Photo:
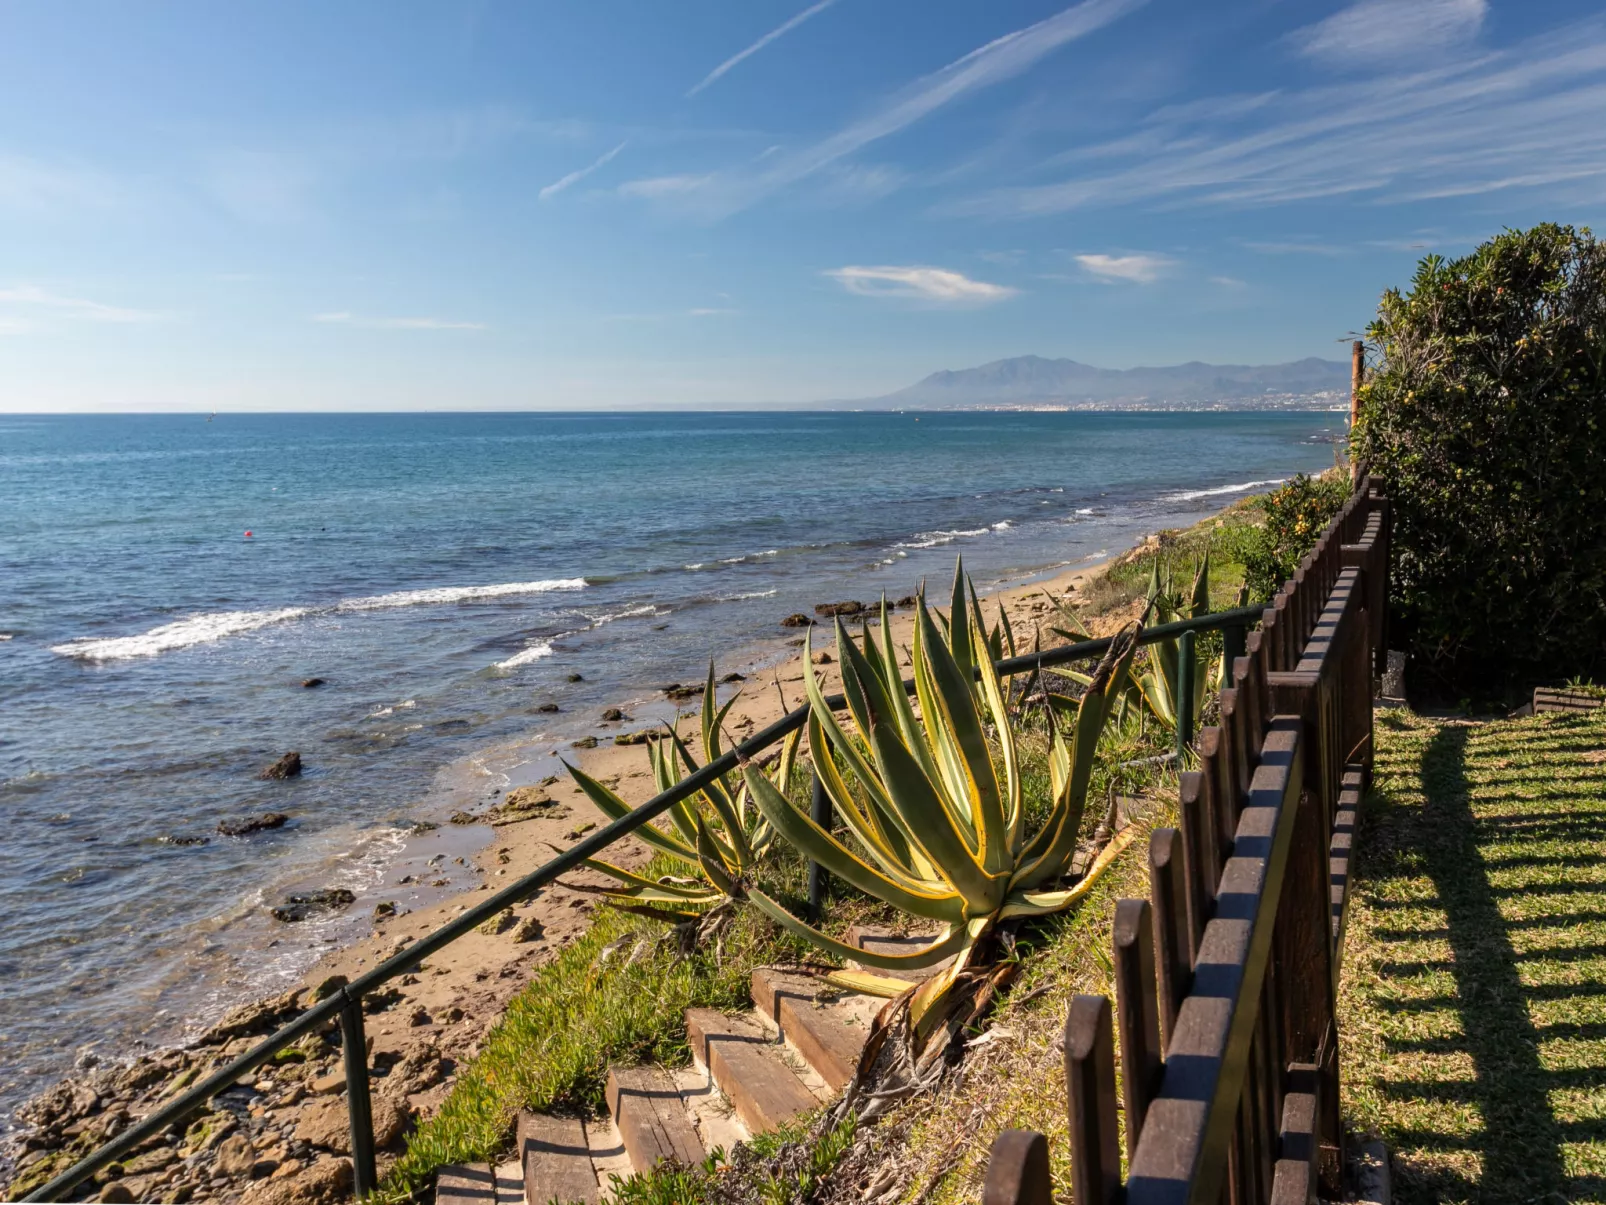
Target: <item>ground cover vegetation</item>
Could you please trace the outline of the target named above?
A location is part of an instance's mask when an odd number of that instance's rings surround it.
[[[1090,884],[1076,910],[1033,917],[996,956],[1009,964],[1016,981],[989,1016],[976,1018],[955,1044],[975,1042],[935,1086],[872,1126],[857,1126],[854,1118],[806,1119],[791,1131],[762,1137],[697,1168],[669,1167],[619,1183],[618,1199],[634,1203],[814,1205],[859,1198],[880,1175],[879,1195],[903,1184],[932,1202],[974,1195],[992,1136],[1013,1124],[1064,1137],[1064,1091],[1055,1043],[1071,993],[1109,989],[1108,936],[1113,899],[1146,891],[1142,839],[1153,825],[1166,822],[1176,786],[1173,734],[1145,708],[1132,707],[1103,723],[1095,755],[1085,763],[1084,805],[1075,817],[1073,850],[1108,840],[1117,804],[1137,848],[1111,861],[1107,874]],[[618,907],[602,908],[588,932],[538,971],[459,1078],[438,1113],[421,1125],[385,1177],[379,1199],[396,1202],[421,1192],[437,1166],[495,1159],[506,1150],[520,1108],[600,1115],[607,1067],[614,1063],[687,1061],[683,1014],[691,1006],[744,1009],[754,966],[821,960],[817,941],[751,907],[736,908],[718,943],[685,943],[678,916],[653,915],[656,903],[677,911],[684,901],[643,901],[623,878]],[[1192,529],[1155,538],[1077,592],[1076,615],[1095,634],[1112,634],[1144,610],[1156,572],[1193,585],[1174,605],[1191,605],[1196,569],[1209,557],[1205,589],[1217,609],[1236,604],[1242,592],[1245,554],[1262,519],[1255,505],[1241,505]],[[1081,685],[1066,677],[1047,675],[998,687],[1013,738],[1021,833],[1064,827],[1065,745],[1075,732],[1047,700],[1051,694],[1080,695]],[[907,931],[928,924],[831,876],[821,934],[840,939],[855,922]],[[785,841],[774,841],[750,870],[755,884],[786,913],[802,914],[805,904],[805,860]],[[634,878],[650,883],[686,875],[693,867],[680,849],[663,851]],[[794,772],[760,776],[785,794],[792,812],[806,816],[807,762]],[[992,656],[1039,634],[1010,633],[973,615],[970,628]],[[730,844],[727,819],[707,799],[697,808],[704,825]],[[952,652],[953,626],[937,617],[922,639]],[[1068,1189],[1067,1146],[1055,1143],[1055,1177]],[[743,806],[738,821],[752,843],[759,821]],[[727,895],[710,876],[683,886]],[[838,811],[837,839],[855,836]],[[654,772],[678,777],[659,764],[666,746],[659,741]],[[988,730],[992,756],[1003,764],[995,730]]]
[[[1351,447],[1384,481],[1394,512],[1392,596],[1398,633],[1408,644],[1413,685],[1485,699],[1558,673],[1598,672],[1606,662],[1606,404],[1606,251],[1586,229],[1546,224],[1524,231],[1506,231],[1461,259],[1424,258],[1408,290],[1386,291],[1367,337],[1378,367],[1363,389]]]
[[[1363,810],[1340,1001],[1343,1108],[1350,1129],[1385,1140],[1393,1154],[1395,1200],[1402,1204],[1606,1200],[1606,729],[1606,711],[1483,721],[1419,716],[1398,710],[1378,714],[1375,788]]]

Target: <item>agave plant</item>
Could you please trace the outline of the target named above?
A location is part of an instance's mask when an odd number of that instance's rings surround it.
[[[1096,672],[1069,730],[1052,734],[1050,807],[1042,824],[1029,826],[1014,732],[974,592],[957,586],[946,625],[939,626],[921,593],[918,599],[911,653],[919,712],[906,694],[884,607],[880,643],[867,631],[859,648],[838,622],[836,633],[843,687],[853,731],[838,721],[805,657],[809,748],[814,768],[849,832],[852,846],[818,825],[752,765],[745,770],[752,797],[773,828],[802,853],[844,881],[914,917],[939,923],[944,931],[911,954],[885,955],[850,947],[806,924],[756,887],[747,892],[752,903],[782,927],[830,953],[884,971],[921,969],[955,955],[953,966],[920,987],[910,1006],[917,1023],[972,962],[978,949],[1001,922],[1061,912],[1081,898],[1113,855],[1112,849],[1074,885],[1063,884],[1075,855],[1097,744],[1110,710],[1112,685],[1124,679],[1135,645],[1135,632],[1126,630]]]
[[[746,883],[754,866],[774,842],[775,832],[752,802],[751,777],[726,773],[668,811],[668,829],[649,823],[636,830],[636,836],[656,851],[670,856],[685,867],[688,873],[651,879],[599,859],[587,859],[585,865],[613,877],[621,886],[603,893],[614,906],[677,923],[702,920],[715,907],[743,898]],[[701,767],[672,725],[664,738],[647,746],[651,771],[658,793],[668,790]],[[701,705],[701,731],[705,764],[722,757],[721,728],[738,695],[717,706],[714,671],[711,663]],[[584,792],[611,821],[631,812],[631,806],[605,785],[565,761],[565,768]],[[794,775],[801,733],[790,734],[771,773],[753,772],[768,788],[785,797]]]
[[[1151,643],[1146,665],[1134,679],[1135,686],[1144,704],[1155,717],[1168,727],[1175,728],[1178,722],[1183,644],[1179,635]],[[1171,591],[1169,577],[1162,583],[1159,561],[1155,563],[1147,597],[1151,614],[1158,623],[1165,624],[1184,617],[1199,618],[1209,613],[1209,556],[1207,551],[1195,575],[1187,604],[1181,603]],[[1200,715],[1210,684],[1208,657],[1196,647],[1191,676],[1191,715]]]

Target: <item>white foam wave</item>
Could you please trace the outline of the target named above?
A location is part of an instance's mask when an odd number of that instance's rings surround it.
[[[608,613],[592,618],[591,628],[599,627],[620,619],[655,615],[659,613],[659,608],[653,604],[648,604],[613,613]]]
[[[992,524],[991,530],[998,531],[1008,530],[1012,527],[1012,523],[1007,520]]]
[[[778,593],[777,588],[764,591],[749,592],[717,597],[715,601],[721,602],[738,601],[770,597]]]
[[[108,661],[155,655],[172,650],[217,640],[303,617],[311,613],[310,608],[283,608],[275,610],[204,613],[160,626],[144,633],[127,637],[82,639],[51,647],[53,653],[88,661]]]
[[[319,614],[387,609],[419,605],[436,605],[512,595],[583,589],[586,583],[584,578],[567,578],[477,586],[425,589],[343,600],[325,607],[292,607],[255,611],[204,612],[135,635],[110,638],[84,638],[51,647],[53,653],[88,661],[109,661],[151,656]]]
[[[586,585],[585,578],[568,578],[506,583],[482,586],[432,588],[398,592],[376,596],[344,600],[334,608],[340,611],[355,611],[385,609],[418,605],[435,605],[514,595],[583,589]]]
[[[1076,510],[1075,513],[1079,515],[1090,515],[1094,513],[1094,508],[1088,507],[1090,508],[1081,508]]]
[[[920,533],[915,540],[898,543],[895,547],[909,549],[929,548],[944,545],[959,539],[986,535],[990,528],[957,530]]]
[[[694,571],[699,570],[705,567],[706,562],[695,562],[683,565],[683,569],[687,571]]]
[[[506,670],[514,669],[551,655],[554,651],[552,645],[548,642],[542,642],[528,647],[508,658],[495,664],[497,668]]]
[[[1240,483],[1207,489],[1174,493],[1163,496],[1162,501],[1173,502],[1188,501],[1202,498],[1243,492],[1262,487],[1279,485],[1285,482],[1288,478],[1279,478]]]
[[[14,637],[14,633],[0,633],[0,642],[4,642],[11,641]]]

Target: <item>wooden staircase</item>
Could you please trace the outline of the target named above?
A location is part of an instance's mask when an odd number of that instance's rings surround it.
[[[597,1121],[524,1112],[517,1123],[517,1159],[501,1166],[461,1165],[441,1169],[437,1177],[437,1205],[547,1205],[552,1201],[600,1202],[606,1198],[612,1177],[647,1171],[666,1158],[694,1166],[717,1147],[725,1150],[834,1099],[852,1077],[875,1014],[885,1001],[857,994],[829,995],[813,977],[762,967],[752,975],[752,1011],[737,1016],[700,1008],[686,1012],[686,1029],[694,1060],[692,1067],[675,1070],[652,1066],[610,1068],[606,1096],[610,1117]]]

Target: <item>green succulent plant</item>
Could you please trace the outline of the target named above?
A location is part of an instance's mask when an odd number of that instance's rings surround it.
[[[749,901],[777,924],[831,954],[886,971],[920,969],[955,955],[952,966],[920,987],[911,1004],[917,1020],[951,985],[1000,922],[1061,912],[1082,897],[1109,858],[1104,858],[1075,884],[1063,884],[1075,855],[1098,741],[1109,716],[1114,686],[1124,680],[1136,645],[1136,627],[1124,631],[1094,675],[1067,730],[1051,733],[1051,803],[1045,821],[1029,830],[1013,724],[976,597],[960,568],[946,624],[937,619],[919,594],[911,654],[917,698],[907,697],[883,604],[880,642],[866,628],[860,648],[838,622],[835,634],[851,732],[829,707],[807,656],[808,744],[813,766],[852,840],[849,845],[813,821],[753,765],[745,769],[751,796],[772,827],[799,851],[844,881],[913,917],[944,926],[927,946],[909,954],[885,955],[851,947],[813,928],[756,887],[748,890]]]
[[[689,874],[650,879],[600,859],[588,859],[584,864],[615,879],[622,886],[603,894],[616,907],[677,923],[702,919],[715,906],[742,899],[752,870],[774,842],[775,832],[751,799],[753,775],[784,798],[795,773],[801,732],[786,737],[772,771],[745,775],[723,774],[697,793],[667,810],[668,828],[649,822],[634,834],[655,851],[671,856],[686,867]],[[702,767],[672,725],[663,739],[648,745],[648,757],[656,791],[665,792]],[[704,764],[722,757],[721,728],[740,691],[719,707],[716,698],[714,669],[711,662],[702,700],[700,717]],[[565,768],[584,792],[611,821],[626,815],[633,808],[604,784],[565,761]]]
[[[1178,722],[1183,644],[1181,636],[1172,636],[1148,645],[1148,655],[1141,671],[1133,676],[1134,686],[1144,705],[1162,724],[1174,729]],[[1167,624],[1182,618],[1200,618],[1210,613],[1209,576],[1209,556],[1207,551],[1197,570],[1186,603],[1172,592],[1169,574],[1162,580],[1160,564],[1156,561],[1147,595],[1151,615],[1157,624]],[[1191,676],[1191,714],[1196,718],[1200,715],[1212,678],[1207,654],[1196,645]]]

